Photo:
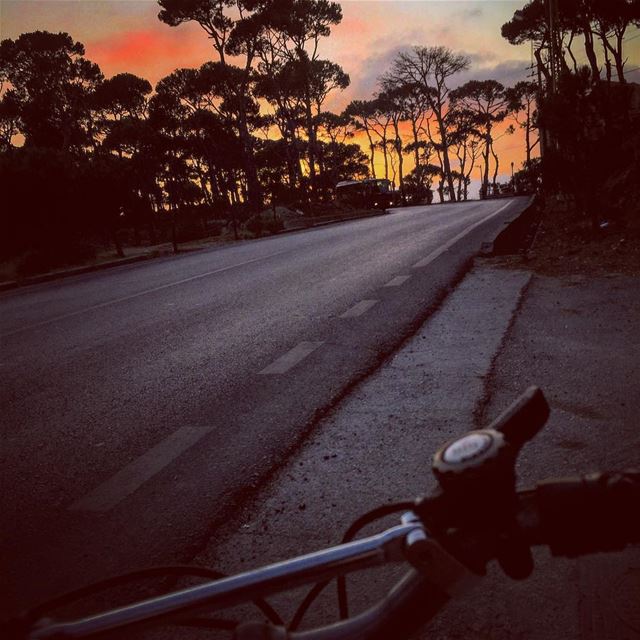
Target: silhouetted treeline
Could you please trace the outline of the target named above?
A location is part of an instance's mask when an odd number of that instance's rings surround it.
[[[340,115],[326,110],[328,97],[348,87],[350,78],[340,66],[320,56],[321,42],[343,18],[339,4],[326,0],[159,0],[159,20],[174,27],[186,22],[197,22],[212,44],[212,60],[196,69],[177,69],[153,86],[146,80],[124,72],[106,80],[96,64],[86,59],[83,45],[65,33],[32,32],[0,43],[0,176],[3,186],[3,231],[0,242],[0,260],[26,254],[25,272],[84,258],[95,242],[111,240],[120,254],[123,231],[131,243],[181,239],[219,232],[226,224],[236,232],[243,221],[258,229],[265,227],[256,216],[268,205],[282,204],[305,213],[319,211],[330,200],[337,181],[375,176],[395,182],[405,203],[429,203],[435,190],[438,201],[467,199],[472,174],[481,176],[483,195],[499,192],[500,160],[495,148],[495,140],[521,126],[525,133],[525,167],[517,175],[521,185],[530,180],[538,141],[537,104],[549,80],[549,39],[541,0],[533,0],[502,30],[511,42],[533,41],[539,74],[538,82],[523,81],[508,89],[495,80],[470,81],[456,88],[455,76],[469,67],[469,59],[442,46],[415,47],[399,53],[380,78],[378,92],[369,100],[353,100]],[[623,81],[622,23],[599,15],[589,22],[600,30],[587,32],[584,21],[563,27],[565,50],[571,58],[573,37],[581,33],[587,50],[601,40],[609,77],[614,67]],[[353,141],[355,137],[366,140],[365,151]]]
[[[640,26],[640,2],[636,0],[565,0],[555,3],[533,0],[514,13],[513,19],[502,27],[502,35],[512,43],[531,42],[536,62],[539,112],[537,123],[542,134],[543,150],[541,173],[546,195],[585,216],[596,229],[603,220],[620,219],[639,214],[640,176],[640,85],[628,81],[625,36],[630,28]]]

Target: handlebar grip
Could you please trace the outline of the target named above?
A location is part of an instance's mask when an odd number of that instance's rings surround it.
[[[640,470],[631,470],[623,472],[595,474],[587,476],[545,481],[539,484],[534,492],[539,519],[539,530],[541,541],[549,546],[553,555],[572,557],[597,552],[619,550],[630,544],[640,543]]]
[[[535,436],[545,424],[549,414],[549,407],[543,393],[539,387],[531,386],[487,427],[501,432],[508,443],[520,447]]]

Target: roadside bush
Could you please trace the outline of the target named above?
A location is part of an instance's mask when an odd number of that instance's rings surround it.
[[[260,237],[264,234],[272,235],[278,233],[284,229],[284,221],[279,218],[280,217],[274,219],[271,213],[265,214],[258,214],[251,217],[245,224],[245,229],[251,233],[256,237]]]
[[[95,258],[96,254],[95,247],[85,242],[79,240],[63,246],[57,245],[47,245],[29,250],[19,259],[16,268],[16,274],[20,277],[28,277],[68,266],[85,263]]]
[[[203,228],[202,221],[193,217],[184,219],[178,213],[177,222],[177,232],[180,242],[186,242],[203,238],[206,234],[206,232]]]
[[[271,234],[275,234],[281,232],[284,228],[284,223],[280,218],[275,219],[271,218],[263,223],[265,231]]]
[[[227,227],[227,220],[217,220],[211,221],[210,219],[207,223],[207,231],[210,236],[216,237],[220,236]]]
[[[260,237],[264,228],[263,220],[260,215],[254,215],[245,222],[245,228],[256,237]]]

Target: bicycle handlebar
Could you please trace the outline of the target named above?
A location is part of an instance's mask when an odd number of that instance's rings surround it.
[[[436,544],[414,516],[403,524],[371,537],[188,589],[74,622],[53,624],[32,632],[29,638],[81,638],[124,629],[142,622],[166,621],[204,607],[214,610],[308,583],[404,558],[416,566],[379,604],[354,618],[312,631],[290,633],[279,627],[258,623],[242,624],[236,637],[245,640],[255,637],[261,640],[336,640],[389,638],[392,625],[396,637],[402,637],[401,628],[416,629],[432,618],[472,575],[470,571]],[[633,517],[633,505],[640,505],[640,470],[621,473],[601,474],[544,481],[533,489],[518,492],[517,522],[528,544],[549,546],[553,554],[574,557],[582,554],[620,549],[629,544],[640,543],[640,524]]]
[[[607,474],[603,473],[571,478],[543,481],[536,487],[535,496],[539,520],[539,539],[533,538],[532,543],[539,542],[548,546],[554,555],[572,557],[597,552],[618,550],[629,544],[640,544],[640,521],[637,516],[640,511],[640,471],[629,471]]]
[[[33,639],[90,637],[144,623],[167,621],[202,608],[215,610],[299,586],[345,575],[349,572],[394,561],[408,561],[414,568],[380,604],[355,617],[315,631],[292,632],[265,624],[240,625],[236,634],[237,640],[375,640],[406,636],[433,617],[452,595],[484,573],[487,562],[496,558],[509,577],[526,578],[532,570],[531,545],[548,545],[554,555],[573,557],[588,553],[621,549],[628,544],[640,543],[640,521],[634,517],[640,510],[640,470],[543,481],[531,490],[515,491],[515,461],[521,447],[543,427],[549,410],[541,390],[533,386],[487,428],[471,432],[445,445],[434,457],[433,470],[441,488],[414,503],[413,512],[403,517],[403,523],[378,535],[191,588],[76,621],[34,625],[28,619],[24,636]]]
[[[619,550],[630,544],[640,543],[640,524],[634,516],[633,504],[640,508],[640,471],[631,471],[623,473],[600,474],[543,481],[532,490],[519,492],[518,521],[529,544],[549,546],[553,555],[570,557],[602,551]],[[441,584],[434,584],[424,570],[412,570],[396,585],[384,600],[356,617],[319,629],[303,632],[288,632],[283,628],[260,623],[250,623],[240,626],[235,635],[237,640],[351,640],[355,639],[382,640],[391,637],[408,637],[431,619],[442,609],[453,594]]]

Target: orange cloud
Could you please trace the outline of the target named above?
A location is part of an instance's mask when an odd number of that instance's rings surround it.
[[[105,75],[109,76],[126,71],[140,75],[154,82],[180,67],[195,67],[214,58],[214,52],[210,44],[202,33],[193,33],[194,29],[187,25],[178,30],[163,26],[156,28],[116,33],[105,38],[87,42],[85,46],[87,57],[99,64]]]

